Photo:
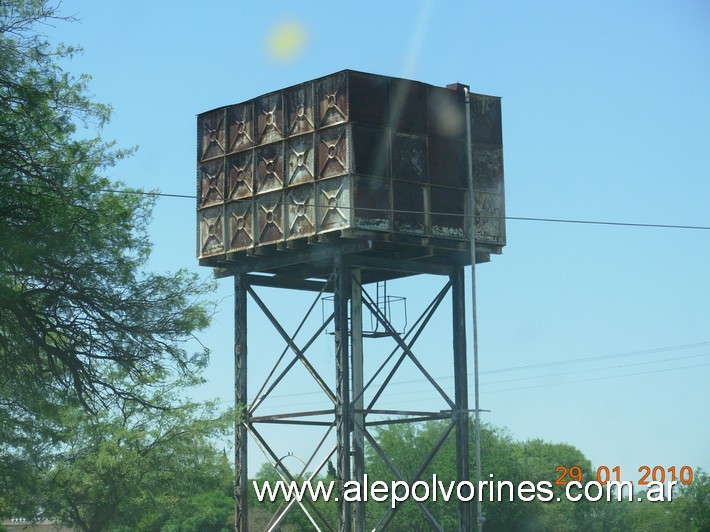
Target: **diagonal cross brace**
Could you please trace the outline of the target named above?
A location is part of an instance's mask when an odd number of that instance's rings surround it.
[[[274,469],[281,478],[283,482],[297,482],[288,470],[279,471],[275,464],[279,462],[279,459],[257,430],[252,425],[247,425],[247,429],[252,435],[264,454],[267,458]],[[334,530],[330,526],[325,518],[312,501],[307,497],[303,499],[310,508],[321,520],[328,528],[328,530]],[[296,501],[304,513],[318,531],[320,529],[317,524],[304,505],[302,501]],[[312,476],[319,472],[333,453],[332,450],[321,464],[320,468],[314,471]]]
[[[432,461],[455,426],[455,423],[451,423],[443,432],[420,466],[410,480],[406,479],[382,448],[377,443],[368,430],[365,430],[365,436],[375,451],[395,475],[400,480],[409,484],[416,482]],[[389,508],[381,517],[374,529],[376,530],[381,525],[384,530],[398,509],[398,507],[394,508]],[[443,532],[443,529],[436,519],[422,501],[416,501],[424,513],[430,521],[439,531]]]
[[[408,345],[404,341],[401,336],[391,325],[386,317],[385,317],[367,292],[363,291],[363,302],[392,337],[411,360],[447,403],[453,411],[457,408],[455,404],[448,395],[426,370],[413,353]]]
[[[451,282],[448,282],[424,311],[414,324],[412,328],[405,334],[402,340],[406,340],[410,334],[414,334],[408,345],[410,351],[413,346],[440,305],[451,286]],[[403,352],[392,368],[372,399],[367,408],[369,411],[374,406],[386,387],[397,372],[397,370],[406,357],[406,352]],[[400,348],[399,344],[383,362],[380,367],[374,374],[363,389],[363,394]]]
[[[255,396],[254,404],[250,407],[249,411],[251,414],[273,389],[273,386],[261,397],[264,390],[289,349],[289,344],[284,349]],[[325,291],[326,286],[331,282],[333,274],[329,277],[305,314],[299,325],[291,337],[291,341],[295,343],[295,339],[303,327],[305,323]],[[304,353],[321,332],[317,332],[310,340],[302,350]],[[331,322],[332,316],[326,321]]]
[[[282,371],[263,395],[257,397],[249,410],[250,415],[255,412],[255,411],[268,396],[276,387],[296,363],[299,360],[305,360],[305,357],[299,357],[297,354],[286,367]],[[331,315],[318,329],[311,338],[300,351],[304,353],[312,344],[333,319],[332,313]],[[265,386],[283,357],[283,353],[264,384]],[[329,399],[334,402],[332,397],[329,394]],[[264,387],[263,386],[259,393],[263,391]]]
[[[336,398],[332,391],[315,369],[306,358],[303,352],[299,349],[291,338],[265,304],[250,286],[247,286],[247,290],[264,314],[271,322],[277,331],[287,343],[296,356],[304,365],[308,371],[335,405]]]

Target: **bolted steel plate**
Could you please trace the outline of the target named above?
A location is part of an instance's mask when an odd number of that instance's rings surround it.
[[[286,170],[287,180],[287,184],[290,186],[304,183],[313,182],[315,178],[315,152],[313,144],[314,140],[313,135],[302,135],[288,140],[286,143],[286,153],[285,157],[287,162]]]
[[[262,147],[256,150],[256,154],[257,160],[256,164],[257,170],[255,184],[255,193],[261,193],[276,190],[280,190],[283,186],[284,167],[283,152],[283,145],[278,143]]]
[[[245,198],[249,198],[253,195],[254,187],[254,155],[252,151],[246,151],[232,155],[227,158],[228,186],[228,192],[227,199],[234,200]]]
[[[281,192],[272,192],[266,194],[258,195],[254,197],[256,213],[256,244],[259,245],[274,243],[284,240],[284,219],[283,196]]]
[[[285,193],[286,199],[286,212],[287,240],[292,240],[301,238],[311,236],[316,234],[315,197],[315,189],[313,184],[306,184],[287,189]]]
[[[227,119],[227,130],[229,142],[229,152],[231,153],[248,149],[254,146],[254,131],[253,108],[252,101],[247,103],[235,105],[228,107],[226,111]]]
[[[317,195],[316,200],[318,221],[317,228],[318,232],[327,232],[350,227],[352,215],[352,208],[350,200],[351,190],[351,185],[349,176],[322,180],[317,183]]]
[[[320,241],[311,237],[343,230],[339,237],[377,239],[385,246],[423,246],[425,256],[448,250],[466,250],[473,221],[467,198],[474,197],[475,236],[484,253],[500,253],[505,243],[505,214],[501,114],[501,101],[499,97],[470,93],[470,120],[466,119],[466,86],[458,83],[443,87],[402,79],[346,70],[203,113],[197,116],[197,193],[198,255],[205,264],[215,266],[231,261],[249,260],[251,250],[273,246],[273,250],[261,249],[258,255],[271,254],[278,242],[290,242],[279,250],[303,249]],[[474,185],[469,191],[469,171]],[[471,145],[466,144],[470,128]]]
[[[244,250],[251,248],[254,244],[254,226],[253,201],[242,201],[232,202],[226,205],[226,212],[228,232],[228,251],[232,252]]]
[[[217,255],[224,253],[223,213],[221,207],[209,207],[199,212],[199,257],[207,257]]]
[[[199,161],[221,156],[225,153],[225,140],[224,111],[220,109],[206,114],[201,117],[198,126],[199,146],[200,150],[199,155]]]

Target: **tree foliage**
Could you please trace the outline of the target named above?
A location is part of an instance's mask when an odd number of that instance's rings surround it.
[[[562,531],[627,531],[674,530],[692,532],[710,530],[710,476],[699,469],[692,483],[675,490],[672,502],[649,502],[637,492],[631,501],[570,501],[566,499],[563,486],[554,484],[560,474],[554,470],[559,466],[580,466],[584,484],[597,477],[590,462],[575,446],[547,442],[540,440],[516,441],[506,431],[490,426],[483,426],[481,433],[482,461],[482,480],[510,480],[515,486],[524,481],[538,482],[547,481],[553,485],[553,503],[536,500],[525,502],[517,498],[513,501],[490,502],[486,496],[483,503],[484,530],[530,531],[537,530]],[[376,439],[395,465],[409,480],[418,466],[431,449],[448,423],[443,422],[391,425],[379,430]],[[455,479],[455,439],[450,435],[428,468],[420,478],[429,483],[434,473],[445,482]],[[396,513],[391,526],[397,530],[429,530],[430,524],[415,503],[407,500]],[[426,506],[446,531],[457,528],[456,502],[439,501],[427,501]],[[369,479],[392,481],[395,475],[370,447],[367,462]],[[380,504],[368,503],[368,530],[389,505],[388,501]],[[472,476],[475,469],[475,454],[472,440],[470,461]]]
[[[53,48],[37,31],[38,25],[58,18],[56,8],[44,0],[12,0],[0,2],[0,254],[0,389],[1,393],[0,420],[26,403],[22,394],[39,393],[51,400],[54,394],[68,389],[88,407],[98,408],[107,397],[141,399],[130,392],[129,382],[155,382],[205,362],[205,352],[193,356],[184,348],[195,332],[207,325],[208,311],[200,297],[211,288],[186,271],[163,275],[143,271],[151,249],[146,230],[153,203],[151,196],[135,193],[102,175],[128,153],[90,132],[77,131],[81,126],[100,128],[109,118],[110,108],[93,102],[87,95],[87,76],[73,76],[59,67],[77,51],[68,47]]]
[[[292,463],[287,460],[282,461],[277,470],[271,463],[263,463],[255,475],[253,480],[259,483],[268,482],[275,486],[278,481],[289,478],[289,474],[294,478],[299,486],[303,486],[303,481],[312,476],[311,482],[315,489],[315,482],[322,481],[326,483],[336,480],[334,467],[328,462],[325,473],[321,473],[314,475],[309,471],[302,472],[300,460],[294,459]],[[255,487],[250,481],[248,488],[249,494],[248,526],[250,530],[264,530],[271,529],[275,521],[275,516],[285,510],[286,504],[283,500],[271,501],[267,497],[261,502],[257,502]],[[332,502],[320,499],[309,504],[303,503],[312,518],[322,529],[326,530],[338,521],[337,505]],[[314,529],[313,524],[298,504],[294,504],[276,529],[280,532],[292,532]]]
[[[151,248],[146,230],[154,199],[140,190],[131,190],[107,177],[112,167],[130,153],[101,138],[100,131],[110,117],[110,107],[93,102],[87,94],[88,76],[75,76],[65,70],[77,48],[51,45],[40,31],[45,24],[66,22],[50,0],[1,0],[0,5],[0,514],[35,515],[38,511],[58,516],[86,530],[101,528],[101,523],[116,522],[116,513],[145,516],[162,508],[171,515],[179,493],[182,507],[188,507],[192,496],[210,497],[199,486],[214,488],[206,479],[218,475],[222,492],[226,463],[216,462],[208,439],[215,429],[194,405],[174,410],[177,385],[194,384],[208,357],[194,335],[207,325],[212,306],[203,299],[213,287],[184,269],[168,275],[145,271]],[[177,482],[183,474],[193,485]]]
[[[672,502],[648,502],[640,492],[633,494],[632,501],[612,499],[609,503],[604,498],[596,502],[567,500],[564,486],[554,484],[560,473],[554,470],[559,466],[580,468],[583,485],[596,478],[592,465],[582,452],[572,445],[546,442],[541,440],[516,441],[505,430],[484,424],[481,431],[482,463],[482,480],[511,481],[515,487],[525,480],[534,484],[545,480],[552,485],[553,496],[549,502],[538,500],[523,501],[516,495],[510,502],[506,488],[502,490],[503,500],[490,501],[487,487],[483,492],[484,530],[522,532],[542,530],[555,532],[578,531],[590,532],[672,530],[687,532],[710,532],[710,475],[700,470],[695,472],[693,483],[675,489]],[[416,424],[394,424],[382,427],[376,433],[375,439],[402,476],[411,486],[416,473],[449,425],[449,420]],[[456,479],[455,438],[451,432],[427,468],[418,478],[431,485],[433,475],[446,486]],[[428,531],[434,528],[414,500],[399,503],[387,530]],[[424,504],[444,530],[458,530],[456,493],[447,503],[439,493],[436,502],[431,495]],[[397,479],[391,468],[372,446],[368,446],[366,460],[367,482],[383,481],[388,484]],[[373,530],[390,509],[391,499],[376,503],[371,497],[366,504],[367,519],[366,529]],[[281,501],[257,503],[252,491],[250,502],[250,517],[266,525]],[[309,529],[301,511],[296,507],[283,522],[282,531]],[[337,523],[336,503],[320,501],[316,504],[330,520],[330,525]],[[275,480],[273,471],[267,464],[255,475],[258,481]],[[475,449],[471,440],[469,460],[471,475],[475,475]],[[472,504],[475,520],[475,500]]]
[[[55,425],[57,429],[51,441],[39,437],[19,454],[23,481],[0,486],[0,494],[6,502],[0,513],[47,518],[65,523],[85,532],[105,530],[127,531],[192,530],[220,531],[229,530],[233,512],[233,471],[226,455],[213,443],[219,438],[225,438],[233,423],[232,412],[219,414],[214,405],[179,401],[175,394],[163,390],[147,397],[157,408],[149,410],[133,401],[92,414],[78,404],[62,407]]]

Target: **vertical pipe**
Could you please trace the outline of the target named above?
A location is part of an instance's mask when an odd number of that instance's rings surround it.
[[[349,342],[348,305],[352,290],[352,280],[349,264],[346,255],[340,254],[335,259],[335,279],[334,296],[335,329],[336,377],[336,421],[338,444],[338,450],[337,457],[338,461],[337,470],[339,489],[338,503],[339,507],[339,532],[351,532],[352,527],[351,516],[351,503],[343,499],[343,484],[351,480],[350,449],[351,426],[350,393]]]
[[[235,312],[234,316],[235,332],[234,357],[235,385],[235,531],[240,532],[247,532],[248,528],[247,445],[246,414],[247,416],[247,293],[246,286],[247,282],[242,275],[235,275],[234,282]]]
[[[477,318],[476,295],[476,252],[475,235],[476,231],[475,214],[475,199],[473,175],[471,122],[470,101],[469,89],[464,87],[466,120],[467,144],[467,170],[469,197],[469,219],[471,266],[471,294],[472,316],[473,348],[474,376],[474,405],[475,417],[474,421],[476,464],[476,485],[480,487],[481,477],[481,452],[480,429],[480,397],[479,384]],[[477,500],[477,515],[476,519],[478,532],[482,532],[483,527],[482,503],[480,497]]]
[[[451,275],[452,289],[453,343],[454,365],[454,386],[456,409],[455,417],[456,429],[456,473],[458,482],[470,481],[470,472],[468,406],[468,386],[466,346],[465,291],[464,268],[457,268],[455,273]],[[471,501],[459,501],[458,505],[459,531],[471,531]]]
[[[364,453],[364,430],[365,416],[362,412],[364,405],[364,400],[362,394],[364,382],[362,322],[362,300],[361,271],[353,268],[352,273],[351,326],[352,342],[352,387],[351,396],[355,398],[352,406],[353,410],[353,435],[352,442],[353,464],[353,477],[364,489],[365,458]],[[363,495],[360,501],[355,503],[354,514],[354,526],[355,532],[365,532],[366,509]]]

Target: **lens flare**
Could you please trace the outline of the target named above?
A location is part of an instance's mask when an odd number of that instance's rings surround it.
[[[290,20],[288,21],[283,21],[274,26],[267,36],[266,46],[269,57],[274,61],[283,62],[294,60],[305,48],[308,39],[306,27],[299,21]]]

